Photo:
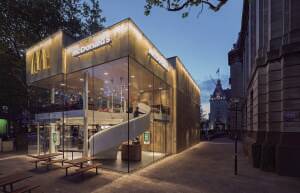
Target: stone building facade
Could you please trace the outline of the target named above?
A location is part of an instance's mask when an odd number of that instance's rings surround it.
[[[263,170],[272,171],[276,172],[281,175],[300,176],[300,63],[300,0],[244,0],[241,29],[238,39],[233,48],[228,55],[229,63],[231,71],[231,76],[230,80],[232,89],[232,96],[240,98],[239,109],[240,113],[238,118],[240,125],[237,125],[237,129],[241,129],[242,133],[245,153],[247,154],[253,163],[254,167],[259,167]]]

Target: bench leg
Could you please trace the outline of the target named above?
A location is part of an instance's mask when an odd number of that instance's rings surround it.
[[[37,167],[37,162],[35,162],[35,169],[37,169],[38,165]]]
[[[68,176],[68,168],[66,168],[66,172],[65,175]]]
[[[96,175],[98,175],[98,167],[96,167]]]

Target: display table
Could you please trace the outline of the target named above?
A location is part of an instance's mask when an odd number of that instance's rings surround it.
[[[122,145],[122,155],[121,153],[122,160],[131,161],[141,161],[141,145],[139,144],[135,144],[129,143],[131,144],[125,143],[123,144]],[[129,158],[128,156],[129,154]]]

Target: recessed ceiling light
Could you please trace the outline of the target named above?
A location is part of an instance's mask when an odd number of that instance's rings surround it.
[[[65,86],[65,83],[60,83],[60,86]]]
[[[108,72],[104,72],[104,75],[108,76],[106,75],[110,74]]]
[[[82,78],[78,79],[82,82],[85,80]]]
[[[132,78],[135,78],[135,76],[133,75],[129,76]]]
[[[162,90],[164,88],[160,87],[159,86],[159,90]]]

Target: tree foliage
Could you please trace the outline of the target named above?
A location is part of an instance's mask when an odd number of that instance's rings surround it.
[[[0,105],[8,105],[13,112],[19,112],[26,107],[26,102],[27,88],[25,78],[25,49],[44,38],[60,29],[65,31],[74,38],[78,39],[102,29],[105,19],[102,15],[99,0],[0,0],[0,66]]]
[[[182,17],[187,17],[189,12],[189,8],[194,7],[200,7],[200,14],[203,9],[203,6],[208,6],[211,10],[216,11],[220,10],[220,8],[229,0],[217,0],[213,1],[209,0],[146,0],[145,11],[145,15],[149,15],[151,13],[151,9],[154,7],[158,7],[166,9],[168,11],[177,11],[184,10]]]

